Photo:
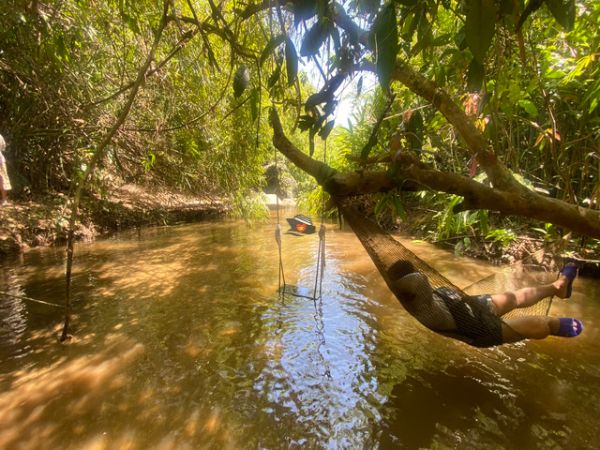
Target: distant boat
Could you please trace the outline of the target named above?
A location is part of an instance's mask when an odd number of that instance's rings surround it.
[[[310,218],[303,215],[299,214],[291,218],[286,218],[291,228],[290,231],[291,232],[303,234],[310,234],[315,233],[316,229]]]

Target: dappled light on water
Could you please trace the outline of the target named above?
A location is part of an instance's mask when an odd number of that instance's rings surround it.
[[[113,392],[121,390],[127,386],[126,367],[143,354],[144,346],[122,336],[112,336],[108,335],[103,343],[101,350],[87,355],[74,356],[78,349],[68,349],[66,353],[47,366],[33,366],[2,377],[3,392],[0,396],[0,408],[3,412],[3,419],[0,423],[0,448],[10,448],[14,446],[60,448],[65,444],[65,425],[73,434],[69,439],[76,439],[87,434],[87,422],[93,419],[104,399]],[[125,413],[130,406],[126,404],[121,404],[116,407]]]
[[[318,236],[283,236],[283,260],[288,286],[284,295],[278,292],[277,255],[272,224],[250,228],[240,223],[210,223],[179,227],[149,229],[78,247],[74,286],[75,309],[74,340],[66,346],[56,342],[62,312],[16,298],[1,298],[0,311],[2,320],[0,352],[0,447],[103,449],[192,448],[480,448],[591,447],[600,400],[600,311],[598,282],[578,280],[572,300],[554,302],[552,314],[584,318],[585,334],[574,340],[549,339],[486,350],[474,349],[427,331],[409,316],[392,297],[353,234],[328,226],[326,267],[321,299],[313,299]],[[61,249],[27,253],[19,264],[0,268],[1,277],[8,292],[62,303],[64,257]],[[419,243],[409,245],[459,286],[465,286],[498,270],[490,266],[464,260]]]

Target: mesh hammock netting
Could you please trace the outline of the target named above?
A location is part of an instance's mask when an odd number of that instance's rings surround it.
[[[497,274],[493,275],[462,290],[379,227],[378,225],[351,207],[339,201],[337,205],[345,219],[359,239],[390,289],[407,311],[415,316],[422,324],[436,332],[462,341],[478,347],[487,347],[502,344],[501,328],[505,318],[524,315],[547,315],[551,304],[552,298],[547,298],[527,308],[516,309],[501,317],[491,314],[488,306],[483,302],[476,300],[473,296],[477,294],[490,294],[510,291],[547,281],[547,275],[539,263],[516,264]],[[435,304],[427,304],[427,299],[431,299],[432,295],[431,289],[441,296],[455,323],[457,330],[448,331],[435,323],[444,323]],[[421,274],[427,277],[430,287],[417,283],[411,286],[412,291],[404,290],[397,280],[411,274]],[[418,314],[414,314],[416,302],[420,304]]]

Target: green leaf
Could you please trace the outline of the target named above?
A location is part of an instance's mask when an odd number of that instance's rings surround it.
[[[417,35],[417,42],[411,50],[411,55],[414,56],[426,48],[430,46],[433,40],[433,36],[431,28],[431,25],[424,15],[419,22],[418,30]]]
[[[327,123],[319,132],[319,136],[325,141],[333,129],[335,124],[335,120],[332,120]]]
[[[309,130],[309,156],[312,157],[314,153],[315,149],[314,137],[316,133],[316,129],[314,127]]]
[[[314,125],[314,120],[311,116],[307,115],[301,115],[298,120],[298,129],[300,129],[300,131],[306,131],[313,127]]]
[[[545,2],[554,17],[559,24],[569,31],[573,29],[574,25],[575,17],[575,0],[545,0]]]
[[[445,33],[435,38],[431,44],[433,46],[443,46],[447,45],[452,42],[452,38],[454,37],[454,33]]]
[[[381,217],[385,209],[385,208],[388,204],[388,197],[386,196],[382,196],[377,202],[373,210],[376,220],[380,220]]]
[[[61,61],[70,62],[69,51],[65,42],[63,33],[56,37],[55,42],[56,47],[55,51],[56,57]]]
[[[270,89],[271,88],[276,84],[279,79],[281,75],[281,65],[278,65],[274,71],[269,78],[267,83],[267,87]]]
[[[296,27],[301,21],[309,19],[314,16],[317,12],[317,0],[293,0],[292,2],[294,14],[294,21]]]
[[[250,79],[250,73],[246,65],[242,64],[235,73],[233,83],[234,95],[236,98],[240,97],[247,87],[249,83]]]
[[[156,161],[156,155],[150,150],[148,153],[146,160],[144,162],[144,168],[146,172],[150,171],[154,165]]]
[[[309,96],[305,102],[305,108],[309,109],[322,103],[329,101],[329,96],[333,95],[333,93],[326,90],[320,91],[316,93]]]
[[[408,215],[407,214],[403,204],[399,197],[395,196],[393,198],[394,212],[402,221],[406,221],[408,219]]]
[[[558,70],[548,69],[545,74],[545,78],[548,79],[562,79],[566,77],[566,73],[560,70]]]
[[[286,67],[288,83],[289,86],[293,85],[297,77],[298,65],[298,58],[296,50],[294,44],[288,36],[285,41],[285,49]]]
[[[456,45],[459,50],[463,50],[467,47],[466,38],[465,28],[463,25],[458,31],[455,36],[454,40]]]
[[[421,15],[420,13],[414,12],[404,17],[401,28],[401,36],[403,40],[409,43],[411,42],[414,34],[419,24]]]
[[[395,66],[396,58],[399,49],[398,42],[398,35],[395,6],[390,1],[381,11],[374,22],[373,29],[373,36],[375,41],[377,74],[382,87],[387,90],[389,86]]]
[[[326,39],[328,35],[328,27],[321,21],[319,21],[313,25],[313,26],[306,34],[302,42],[300,50],[300,55],[305,57],[313,55],[317,53],[319,49]]]
[[[465,26],[466,41],[468,46],[476,59],[481,63],[485,61],[485,56],[495,34],[496,8],[493,0],[469,0]]]
[[[539,113],[535,105],[532,101],[525,99],[521,99],[519,100],[518,100],[517,104],[525,110],[532,118],[536,118],[537,117]]]
[[[363,84],[363,77],[361,76],[358,81],[357,84],[357,89],[356,96],[359,98],[362,92]]]
[[[279,35],[271,38],[261,54],[260,61],[261,66],[264,62],[275,49],[285,41],[285,35]]]
[[[600,98],[600,80],[599,80],[589,88],[583,100],[583,104],[588,103],[590,104],[588,111],[591,114],[598,106]]]

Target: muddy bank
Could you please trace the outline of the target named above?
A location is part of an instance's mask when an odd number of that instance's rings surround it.
[[[193,196],[165,191],[151,190],[136,185],[124,185],[104,198],[99,195],[88,196],[82,201],[81,216],[76,226],[75,236],[77,240],[88,241],[117,230],[139,226],[164,225],[203,220],[224,215],[230,211],[230,205],[223,200],[207,196]],[[66,243],[70,211],[67,196],[61,193],[25,201],[12,201],[8,204],[0,207],[0,258],[26,251],[30,248]]]

